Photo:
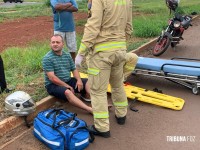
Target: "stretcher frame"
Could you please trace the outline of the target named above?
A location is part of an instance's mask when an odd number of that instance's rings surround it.
[[[186,87],[190,89],[192,89],[193,94],[197,95],[198,93],[199,95],[200,87],[200,76],[186,75],[177,74],[168,72],[165,72],[163,68],[167,65],[187,67],[198,68],[200,69],[200,66],[194,66],[186,65],[174,64],[166,63],[161,66],[161,70],[160,71],[156,71],[147,69],[141,69],[136,67],[132,74],[139,74],[147,76],[151,76],[155,77],[164,78],[170,81],[181,85]],[[200,59],[195,59],[183,58],[175,57],[170,60],[183,60],[196,61],[200,61]]]

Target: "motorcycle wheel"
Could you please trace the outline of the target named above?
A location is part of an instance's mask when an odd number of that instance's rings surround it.
[[[163,37],[157,41],[157,42],[153,49],[152,54],[155,56],[159,56],[165,52],[169,46],[171,42],[171,41],[168,36],[165,36]]]

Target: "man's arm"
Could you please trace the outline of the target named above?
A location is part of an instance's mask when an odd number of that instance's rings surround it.
[[[55,84],[59,86],[63,86],[67,88],[70,88],[70,86],[58,78],[54,73],[55,72],[46,72],[47,75],[50,81]]]
[[[130,39],[132,34],[133,29],[132,24],[132,1],[130,1],[130,5],[126,7],[130,7],[127,9],[129,10],[128,14],[128,18],[125,31],[126,31],[126,37],[127,43]]]
[[[79,10],[71,4],[73,3],[58,3],[57,5],[56,3],[55,10],[58,11],[63,11],[76,12]]]
[[[73,72],[72,70],[72,73],[74,77],[74,79],[75,77],[77,81],[80,80],[81,80],[79,73],[77,69],[76,68]]]
[[[85,25],[84,34],[81,43],[78,53],[78,54],[83,55],[85,55],[89,49],[89,48],[93,47],[97,37],[100,32],[101,27],[103,18],[104,8],[103,4],[101,0],[93,0],[91,9],[92,15],[89,19],[88,17],[87,23]]]

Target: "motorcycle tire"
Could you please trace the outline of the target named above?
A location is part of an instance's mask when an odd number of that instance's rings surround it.
[[[152,54],[155,56],[159,56],[165,52],[169,46],[171,42],[170,38],[167,36],[163,36],[165,37],[160,38],[157,42],[152,51]]]

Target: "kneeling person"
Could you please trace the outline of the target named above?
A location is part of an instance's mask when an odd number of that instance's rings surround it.
[[[84,98],[85,99],[89,97],[89,93],[90,91],[88,82],[87,84],[87,79],[81,79],[79,73],[75,67],[74,61],[69,53],[63,50],[64,44],[63,40],[61,35],[54,35],[51,39],[51,49],[44,57],[42,62],[43,68],[45,75],[45,86],[49,94],[54,96],[60,99],[67,100],[72,104],[89,112],[90,113],[92,113],[92,108],[88,106],[84,103],[77,97],[76,98],[75,93],[80,93]],[[71,71],[72,73],[74,77],[71,77]]]

